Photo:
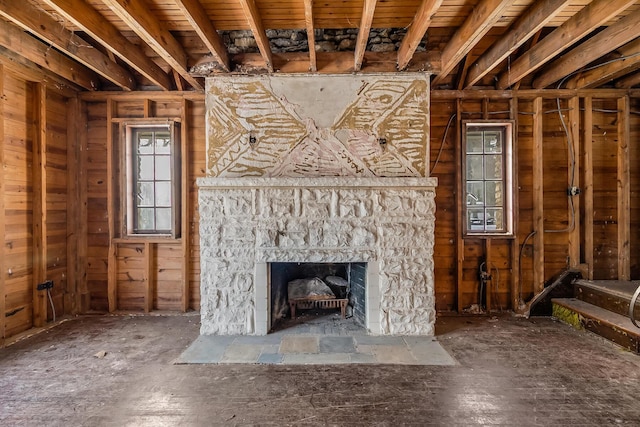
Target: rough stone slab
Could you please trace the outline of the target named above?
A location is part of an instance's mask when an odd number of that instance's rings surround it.
[[[328,336],[324,337],[320,337],[319,344],[319,349],[320,353],[355,353],[355,349],[354,340],[352,337],[341,337]]]
[[[287,353],[318,353],[319,349],[318,338],[314,336],[313,337],[299,336],[286,336],[282,338],[280,346],[280,353],[286,354]]]

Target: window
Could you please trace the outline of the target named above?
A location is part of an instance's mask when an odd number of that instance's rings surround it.
[[[128,235],[169,235],[175,237],[179,236],[180,168],[178,149],[179,145],[176,141],[176,131],[177,123],[166,123],[162,124],[125,124],[126,152],[126,177],[127,187],[126,208],[127,216],[126,223]]]
[[[473,123],[465,122],[463,126],[464,132],[464,170],[463,185],[465,197],[463,204],[465,208],[465,235],[513,235],[513,164],[512,141],[512,123]]]

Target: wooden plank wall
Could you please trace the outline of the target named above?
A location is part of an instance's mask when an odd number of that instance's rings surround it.
[[[6,340],[32,328],[42,326],[54,317],[46,291],[37,291],[37,285],[45,280],[53,280],[54,284],[51,295],[57,318],[77,311],[77,283],[75,255],[78,222],[69,220],[68,211],[74,205],[77,188],[69,186],[72,181],[69,169],[69,157],[75,155],[77,130],[73,124],[77,119],[67,107],[76,103],[75,92],[62,90],[55,84],[49,85],[45,76],[16,64],[4,63],[0,65],[0,134],[0,157],[3,168],[0,172],[1,201],[0,206],[0,223],[3,245],[0,251],[0,348]]]
[[[477,119],[509,119],[509,98],[503,97],[466,96],[463,92],[446,94],[443,90],[432,99],[431,133],[431,153],[433,176],[438,177],[435,252],[436,302],[438,311],[467,311],[480,301],[478,271],[480,264],[488,258],[492,274],[489,293],[483,297],[488,300],[491,310],[512,309],[521,301],[529,300],[544,282],[568,266],[577,267],[592,259],[592,265],[585,268],[595,279],[619,279],[621,265],[620,249],[628,253],[631,279],[640,279],[640,202],[636,196],[640,188],[640,149],[635,142],[640,131],[640,100],[631,97],[626,113],[620,95],[603,93],[603,97],[570,97],[565,94],[559,100],[540,91],[539,115],[535,115],[535,96],[529,92],[527,99],[517,99],[517,178],[518,182],[517,237],[511,244],[505,239],[491,239],[490,244],[480,239],[465,239],[460,244],[456,240],[456,169],[458,165],[455,147],[460,120]],[[541,201],[536,200],[534,176],[536,133],[534,125],[537,119],[541,126]],[[625,118],[628,122],[628,161],[618,161],[625,153],[618,146],[624,138],[619,133]],[[584,192],[574,200],[575,218],[566,192],[572,182]],[[627,164],[628,184],[621,190],[618,184]],[[630,206],[628,217],[619,213],[626,197]],[[570,132],[574,156],[569,155],[566,133]],[[454,113],[458,114],[444,139],[444,134],[448,122]],[[537,208],[542,215],[539,226],[533,219]],[[584,160],[594,173],[585,178]],[[534,267],[541,272],[540,282],[536,283]],[[618,221],[624,222],[624,231],[619,233]],[[575,173],[572,181],[572,165],[575,160]],[[463,250],[462,258],[457,256],[456,250]],[[519,267],[518,274],[512,274],[513,267]],[[590,185],[590,191],[582,187],[585,182]],[[590,139],[585,146],[585,136]]]
[[[99,311],[182,311],[199,308],[199,258],[196,178],[204,175],[205,154],[204,98],[186,99],[182,96],[154,94],[150,97],[141,94],[115,95],[99,101],[86,101],[84,106],[87,126],[87,165],[87,214],[88,234],[86,240],[88,258],[87,269],[87,288],[90,295],[88,309]],[[180,121],[183,138],[183,167],[187,174],[185,183],[187,212],[183,212],[182,236],[178,239],[127,237],[121,235],[120,194],[120,148],[118,124],[127,118],[165,118]],[[111,178],[114,183],[111,197],[108,183]],[[114,212],[111,225],[108,212]],[[109,139],[114,141],[109,150]]]

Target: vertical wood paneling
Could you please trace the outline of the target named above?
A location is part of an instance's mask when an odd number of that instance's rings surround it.
[[[189,192],[191,187],[189,179],[190,173],[190,157],[188,140],[189,114],[190,103],[183,99],[182,101],[180,146],[181,162],[181,218],[182,260],[182,304],[181,308],[184,313],[189,309],[190,295],[190,282],[189,284],[191,257],[190,254],[191,249],[190,242],[190,200]]]
[[[570,149],[573,152],[568,157],[567,167],[568,173],[568,187],[574,186],[580,189],[580,155],[581,151],[580,130],[580,98],[574,97],[569,100],[569,125],[568,123],[571,144]],[[581,235],[580,212],[580,197],[574,196],[571,201],[568,214],[573,225],[568,234],[569,258],[569,267],[576,267],[580,262]]]
[[[4,255],[5,239],[5,205],[4,201],[5,189],[5,184],[4,173],[0,172],[0,237],[2,256],[0,256],[0,348],[4,347],[6,332],[5,324],[6,322],[6,299]],[[4,166],[4,142],[5,138],[4,119],[4,107],[5,103],[4,88],[4,66],[0,63],[0,165]]]
[[[463,282],[463,267],[465,256],[465,243],[462,237],[462,229],[463,197],[466,192],[462,187],[461,167],[457,167],[455,171],[456,190],[455,194],[456,206],[455,226],[456,234],[456,274],[455,278],[457,297],[457,310],[460,314],[464,308],[463,293],[464,295]],[[456,124],[455,157],[454,164],[460,164],[462,157],[461,149],[462,145],[462,101],[458,100],[456,104]]]
[[[107,122],[106,146],[107,158],[106,162],[107,174],[106,178],[107,182],[107,209],[108,231],[109,244],[107,265],[108,273],[107,279],[108,283],[108,296],[109,312],[114,312],[117,308],[118,293],[117,278],[117,264],[116,260],[117,254],[117,246],[114,241],[115,236],[115,205],[116,207],[115,196],[116,179],[114,167],[114,143],[115,139],[112,121],[114,108],[111,99],[107,99],[107,114],[106,118]]]

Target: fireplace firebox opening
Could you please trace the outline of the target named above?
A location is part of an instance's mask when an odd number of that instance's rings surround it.
[[[341,263],[271,262],[269,266],[269,290],[271,321],[271,330],[283,329],[302,314],[330,315],[333,311],[353,320],[359,326],[366,327],[366,298],[367,262]]]

